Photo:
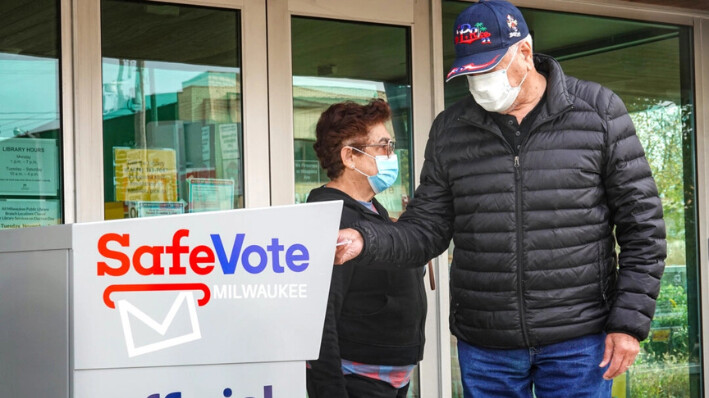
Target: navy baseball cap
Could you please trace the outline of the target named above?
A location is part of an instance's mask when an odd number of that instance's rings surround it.
[[[512,4],[503,0],[481,0],[480,2],[472,5],[460,13],[456,19],[454,32],[456,59],[446,77],[446,82],[455,77],[470,74],[480,73],[488,71],[496,66],[504,56],[510,46],[527,37],[529,33],[527,25],[520,11]]]

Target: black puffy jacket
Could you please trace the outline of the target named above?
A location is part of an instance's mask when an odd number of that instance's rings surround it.
[[[367,364],[400,366],[416,364],[422,359],[425,339],[424,334],[426,311],[427,306],[423,278],[425,261],[400,270],[369,269],[348,264],[335,267],[333,271],[319,359],[315,361],[310,361],[311,369],[308,373],[308,387],[310,397],[338,398],[347,396],[341,364],[341,359]],[[358,221],[367,220],[377,227],[393,224],[386,210],[377,200],[372,199],[377,212],[371,211],[342,191],[327,187],[321,187],[310,191],[308,202],[340,200],[344,201],[340,228],[347,228]]]
[[[434,121],[427,144],[420,185],[399,222],[388,226],[356,225],[366,241],[363,253],[352,263],[402,267],[423,262],[445,251],[452,236],[455,246],[450,274],[451,296],[450,330],[461,340],[490,348],[519,348],[548,344],[603,331],[628,333],[642,341],[648,334],[663,271],[666,248],[662,207],[648,163],[624,104],[612,91],[600,85],[564,75],[559,64],[549,56],[535,55],[536,68],[548,75],[546,99],[518,153],[506,142],[496,124],[470,95],[440,114]],[[621,250],[618,257],[615,252],[616,238]]]

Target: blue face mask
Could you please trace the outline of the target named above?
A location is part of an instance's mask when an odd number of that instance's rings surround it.
[[[399,167],[396,153],[389,156],[383,155],[373,156],[352,146],[351,148],[361,153],[374,159],[378,170],[377,174],[372,176],[368,175],[356,168],[353,169],[368,177],[368,181],[374,193],[377,194],[385,190],[394,184],[398,176]]]

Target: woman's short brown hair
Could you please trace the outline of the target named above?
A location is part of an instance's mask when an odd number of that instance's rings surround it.
[[[333,104],[326,111],[322,113],[316,127],[316,141],[313,146],[319,159],[321,167],[325,169],[329,178],[334,179],[341,175],[344,168],[340,154],[342,146],[357,144],[362,145],[367,143],[360,142],[368,133],[369,129],[378,123],[382,123],[390,119],[392,113],[389,106],[383,99],[376,99],[363,106],[351,101]]]

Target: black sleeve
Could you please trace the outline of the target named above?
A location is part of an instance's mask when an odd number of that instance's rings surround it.
[[[357,223],[353,227],[361,233],[364,239],[364,248],[361,255],[350,262],[357,266],[367,266],[379,268],[408,268],[421,266],[444,251],[448,246],[452,235],[454,214],[452,196],[445,169],[440,163],[437,140],[443,129],[443,118],[441,113],[437,118],[432,127],[426,147],[424,163],[420,180],[420,184],[406,210],[397,222],[383,225],[364,222]]]
[[[606,114],[607,130],[607,155],[604,173],[604,181],[608,202],[616,229],[616,235],[620,248],[618,278],[616,288],[616,294],[606,326],[606,332],[623,332],[643,341],[648,335],[651,321],[654,314],[656,301],[660,288],[660,280],[664,270],[664,260],[666,256],[665,228],[662,206],[651,171],[629,115],[620,98],[612,93]]]

